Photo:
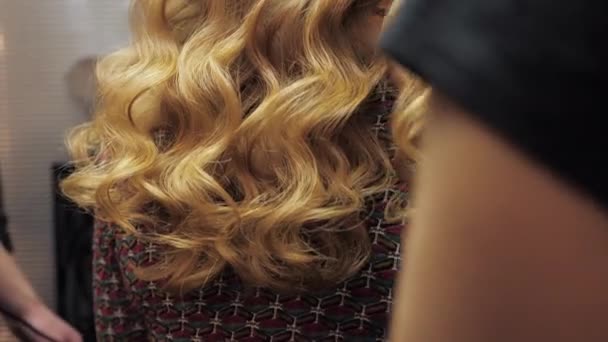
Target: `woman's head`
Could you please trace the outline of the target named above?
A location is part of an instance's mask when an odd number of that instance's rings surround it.
[[[382,16],[376,0],[138,0],[133,7],[133,45],[101,61],[98,70],[100,95],[95,121],[75,130],[68,142],[79,170],[63,184],[64,191],[82,206],[94,208],[100,218],[120,224],[126,231],[162,245],[167,259],[142,271],[145,279],[162,279],[172,286],[192,287],[207,282],[229,265],[249,284],[292,290],[294,285],[321,286],[344,279],[358,269],[368,256],[369,242],[360,217],[366,197],[384,191],[395,182],[389,158],[369,124],[376,120],[358,111],[386,73],[386,63],[376,54],[369,37],[360,33],[372,16]],[[158,139],[158,132],[164,132],[165,139]]]

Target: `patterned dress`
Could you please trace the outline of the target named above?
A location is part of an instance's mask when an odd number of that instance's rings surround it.
[[[138,280],[133,272],[133,265],[145,265],[160,259],[158,246],[122,234],[114,225],[102,222],[96,222],[94,238],[94,288],[96,327],[99,341],[178,341],[183,342],[212,341],[266,341],[270,342],[293,341],[385,341],[387,323],[391,309],[393,294],[392,289],[401,258],[400,237],[403,226],[385,223],[384,211],[386,200],[393,190],[405,194],[406,190],[401,186],[370,200],[366,221],[373,246],[372,254],[366,266],[352,278],[322,293],[299,295],[280,295],[264,288],[250,290],[243,287],[237,277],[228,270],[211,284],[180,296],[174,296],[161,290],[157,283]],[[392,92],[385,90],[379,92],[378,106],[372,106],[375,112],[364,114],[377,116],[377,121],[371,128],[384,139],[389,139],[386,124],[393,102]]]

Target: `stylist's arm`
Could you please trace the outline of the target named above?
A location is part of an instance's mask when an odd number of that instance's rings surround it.
[[[2,182],[0,178],[0,235],[2,242],[0,246],[0,311],[10,324],[11,330],[18,336],[21,341],[44,342],[81,342],[82,338],[78,332],[47,307],[43,301],[39,298],[31,284],[19,267],[14,257],[10,254],[11,250],[10,237],[8,230],[6,217],[4,213]]]
[[[38,296],[12,256],[6,252],[4,248],[0,246],[0,270],[2,274],[0,281],[0,305],[6,318],[11,324],[12,331],[23,341],[42,342],[81,342],[82,338],[78,332],[64,321],[46,305]]]

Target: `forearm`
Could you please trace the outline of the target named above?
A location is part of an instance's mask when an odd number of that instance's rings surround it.
[[[608,341],[608,331],[605,327],[605,318],[608,311],[608,270],[608,218],[592,202],[525,157],[464,114],[452,107],[435,107],[426,129],[423,148],[424,158],[418,170],[415,198],[416,211],[408,231],[404,271],[399,284],[393,319],[392,341],[422,342],[577,341]]]
[[[4,247],[0,246],[0,269],[2,273],[2,277],[0,277],[0,306],[5,309],[18,316],[22,316],[33,307],[42,303],[35,291],[23,272],[19,268],[14,258],[6,251]]]

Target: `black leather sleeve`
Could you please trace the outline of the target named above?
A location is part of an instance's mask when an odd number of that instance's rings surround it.
[[[556,1],[552,0],[406,0],[397,17],[384,36],[382,44],[385,50],[400,63],[421,76],[437,90],[454,100],[490,129],[567,181],[592,195],[604,205],[608,207],[608,152],[607,127],[603,120],[606,112],[608,48],[606,48],[608,1],[596,0]]]
[[[3,193],[2,185],[1,172],[0,173],[0,240],[5,249],[12,253],[13,248],[9,233],[8,232],[8,220],[4,210]]]

